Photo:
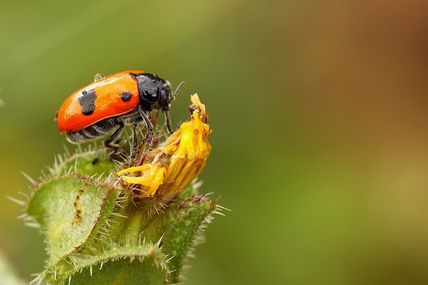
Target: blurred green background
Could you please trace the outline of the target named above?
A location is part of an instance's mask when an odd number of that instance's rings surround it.
[[[222,195],[221,204],[233,210],[224,217],[218,217],[207,231],[208,242],[197,249],[197,257],[187,275],[187,284],[428,284],[428,129],[428,1],[401,1],[371,0],[285,1],[204,0],[163,1],[8,1],[0,0],[0,178],[2,183],[0,196],[0,247],[24,278],[42,269],[44,257],[42,237],[35,230],[24,227],[17,219],[21,208],[5,198],[27,190],[28,183],[19,171],[38,177],[42,168],[53,163],[54,154],[62,152],[65,138],[57,132],[53,118],[63,99],[76,89],[91,82],[95,73],[109,74],[128,69],[141,69],[159,74],[176,85],[183,80],[187,84],[172,108],[175,125],[186,118],[190,94],[198,92],[207,107],[214,132],[212,136],[213,152],[202,176],[205,183],[202,190]]]

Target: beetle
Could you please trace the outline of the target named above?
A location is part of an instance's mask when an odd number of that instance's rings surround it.
[[[106,134],[111,133],[104,143],[106,147],[117,150],[119,148],[112,143],[120,136],[125,124],[133,124],[133,153],[135,153],[138,144],[137,139],[137,126],[143,123],[147,128],[147,137],[146,141],[150,147],[154,133],[154,127],[149,118],[149,113],[153,110],[162,110],[165,115],[165,123],[168,133],[172,133],[170,114],[171,104],[184,82],[180,83],[173,93],[170,82],[152,73],[146,73],[141,70],[130,70],[121,72],[105,77],[100,74],[95,75],[94,82],[72,93],[62,104],[57,114],[57,124],[59,131],[64,133],[71,143],[79,143],[97,138]]]

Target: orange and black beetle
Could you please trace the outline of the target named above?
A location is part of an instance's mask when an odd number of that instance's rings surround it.
[[[93,83],[74,92],[64,101],[57,115],[57,124],[60,131],[65,133],[70,142],[75,143],[93,139],[108,133],[117,127],[115,131],[105,140],[105,146],[112,148],[118,148],[111,143],[121,134],[125,124],[134,124],[134,151],[137,146],[136,127],[143,122],[147,127],[147,142],[150,146],[153,137],[154,127],[147,114],[154,109],[164,111],[167,131],[172,132],[169,112],[172,102],[183,83],[179,85],[173,94],[170,83],[154,74],[144,72],[140,70],[131,70],[114,74],[107,77],[97,74]]]

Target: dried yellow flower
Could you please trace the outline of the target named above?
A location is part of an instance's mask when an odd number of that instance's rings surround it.
[[[200,173],[204,167],[211,150],[211,146],[208,140],[208,136],[212,132],[207,122],[207,116],[204,104],[201,103],[197,94],[191,96],[191,104],[190,106],[191,116],[189,121],[183,123],[178,130],[169,136],[164,142],[154,149],[150,151],[144,164],[140,166],[127,168],[118,172],[118,174],[127,184],[137,184],[141,186],[144,195],[150,197],[156,196],[163,201],[168,201],[180,193],[182,189]],[[139,176],[127,176],[130,174],[136,174]]]

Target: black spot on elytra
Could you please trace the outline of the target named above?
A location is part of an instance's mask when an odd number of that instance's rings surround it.
[[[78,100],[82,108],[82,114],[86,115],[87,116],[92,114],[95,110],[95,106],[96,94],[94,89],[93,89],[86,91],[82,91],[82,96]]]
[[[125,92],[121,94],[121,97],[122,101],[126,102],[130,101],[132,94],[128,92]]]

